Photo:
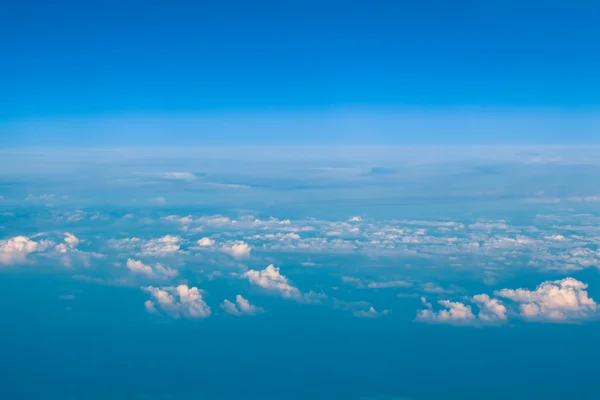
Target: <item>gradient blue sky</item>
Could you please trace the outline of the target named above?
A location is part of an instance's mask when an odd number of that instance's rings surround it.
[[[0,15],[0,41],[3,61],[0,65],[0,134],[8,146],[57,145],[134,145],[326,142],[379,143],[597,143],[599,125],[600,59],[598,55],[600,4],[591,0],[563,1],[311,1],[293,2],[271,1],[168,2],[148,1],[23,1],[7,2]]]

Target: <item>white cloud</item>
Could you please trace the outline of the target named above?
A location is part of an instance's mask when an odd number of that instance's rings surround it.
[[[478,314],[479,320],[489,322],[501,322],[506,321],[507,317],[506,316],[507,308],[497,299],[491,298],[486,294],[480,294],[473,297],[472,300],[475,303],[479,305],[480,310]]]
[[[230,314],[238,316],[243,315],[253,315],[260,312],[263,312],[263,309],[254,305],[250,304],[248,300],[238,294],[236,297],[235,303],[231,302],[227,299],[221,304],[221,308]]]
[[[248,278],[250,283],[272,291],[277,291],[282,297],[289,298],[301,298],[301,293],[297,288],[291,285],[286,277],[280,273],[280,269],[271,264],[263,270],[250,270],[244,273],[244,277]]]
[[[210,247],[214,245],[215,243],[215,241],[214,240],[207,237],[204,237],[197,241],[197,242],[199,246],[204,247]]]
[[[362,310],[356,311],[355,310],[354,315],[361,318],[374,318],[380,316],[389,314],[389,310],[385,310],[381,312],[377,312],[374,307],[370,306],[368,310]]]
[[[358,278],[349,276],[342,276],[342,282],[352,284],[358,288],[380,289],[385,288],[407,287],[411,287],[412,283],[400,280],[386,281],[368,281],[366,282]]]
[[[593,299],[589,297],[586,290],[588,285],[572,278],[566,278],[561,280],[543,282],[533,291],[525,289],[505,289],[495,292],[496,296],[503,297],[521,304],[519,306],[521,316],[528,320],[534,320],[552,322],[572,322],[594,317],[596,315],[597,305]]]
[[[166,267],[161,264],[155,264],[154,268],[150,266],[145,264],[140,260],[128,259],[126,263],[127,268],[133,272],[133,273],[142,274],[155,277],[158,276],[165,278],[177,276],[178,272],[171,268]]]
[[[446,300],[441,300],[437,302],[446,309],[443,309],[438,311],[434,311],[432,305],[428,303],[426,299],[422,296],[421,301],[427,308],[418,311],[416,319],[423,322],[438,323],[444,323],[460,325],[469,325],[473,324],[476,318],[471,309],[471,307],[460,302],[453,302]]]
[[[146,255],[161,256],[170,254],[179,251],[180,247],[178,243],[182,240],[179,237],[170,235],[167,235],[160,238],[150,240],[142,246],[142,250],[141,254]]]
[[[351,222],[361,222],[362,220],[362,218],[358,216],[355,216],[351,218],[348,220]]]
[[[79,239],[71,233],[65,232],[64,234],[65,238],[64,239],[64,243],[61,243],[55,246],[55,250],[58,252],[63,253],[68,253],[66,252],[70,250],[73,251],[77,251],[76,248],[80,242],[80,239]]]
[[[0,240],[0,263],[4,264],[21,263],[25,262],[28,255],[39,250],[41,245],[37,242],[31,240],[27,237],[23,236],[17,236],[7,240]]]
[[[198,177],[194,174],[190,172],[167,172],[162,174],[161,173],[161,177],[165,179],[180,180],[184,180],[189,181],[198,179]]]
[[[128,259],[126,263],[127,268],[133,272],[136,273],[144,274],[150,276],[154,275],[154,272],[150,266],[145,264],[141,261],[132,259]]]
[[[251,247],[247,244],[243,242],[239,242],[229,246],[223,246],[222,251],[236,258],[244,258],[249,256],[251,252]]]
[[[151,295],[152,299],[144,303],[146,310],[153,313],[160,310],[174,318],[178,318],[182,316],[189,318],[205,318],[211,316],[211,308],[203,301],[202,291],[195,287],[189,287],[186,285],[180,285],[176,287],[161,287],[159,288],[150,286],[146,287],[141,287],[143,291]]]

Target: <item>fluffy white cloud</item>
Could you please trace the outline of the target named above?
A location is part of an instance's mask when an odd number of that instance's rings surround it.
[[[145,264],[140,260],[128,259],[126,263],[127,268],[133,272],[139,274],[150,276],[158,276],[167,278],[168,277],[173,277],[177,275],[177,271],[171,268],[166,267],[160,264],[155,264],[154,268],[150,266]]]
[[[502,297],[519,303],[520,313],[523,318],[530,320],[535,320],[551,322],[572,322],[594,317],[597,311],[597,304],[593,299],[589,297],[586,290],[589,285],[572,278],[567,278],[560,280],[543,282],[536,289],[532,291],[525,289],[505,289],[495,292],[496,296]]]
[[[446,309],[443,309],[438,311],[434,311],[432,305],[422,296],[421,301],[427,308],[418,311],[416,319],[423,322],[438,323],[446,323],[460,325],[472,325],[476,318],[472,311],[471,307],[460,302],[453,302],[446,300],[441,300],[437,302]]]
[[[186,285],[180,285],[176,287],[161,287],[159,288],[150,286],[146,287],[141,287],[143,291],[151,295],[152,299],[145,302],[145,307],[148,312],[157,312],[160,310],[174,318],[178,318],[182,316],[190,318],[205,318],[211,316],[211,308],[203,301],[202,291],[195,287],[189,287]]]
[[[25,262],[28,255],[39,250],[41,245],[37,242],[31,240],[27,237],[23,236],[17,236],[7,240],[0,240],[0,263],[5,264],[20,263]]]
[[[238,294],[236,297],[235,303],[231,302],[227,299],[221,304],[221,308],[230,314],[238,316],[243,315],[253,315],[260,312],[263,312],[263,309],[252,304],[245,298]]]
[[[249,256],[251,252],[251,248],[248,244],[243,242],[239,242],[229,246],[223,246],[222,251],[236,258],[244,258]]]
[[[163,217],[162,220],[170,222],[173,222],[182,224],[186,225],[187,224],[191,224],[193,221],[192,216],[190,215],[182,217],[175,215],[168,215],[170,216]]]
[[[472,301],[478,305],[480,310],[478,314],[479,320],[487,322],[501,322],[506,321],[507,317],[506,314],[507,310],[500,300],[491,298],[486,294],[480,294],[472,297]]]
[[[167,235],[160,238],[156,239],[149,240],[147,243],[143,244],[141,254],[146,255],[157,256],[161,256],[170,254],[179,251],[180,247],[179,243],[181,239],[178,236]]]
[[[362,220],[362,218],[358,216],[355,216],[351,218],[348,220],[351,222],[361,222]]]
[[[250,282],[250,283],[261,287],[268,290],[279,292],[280,295],[286,298],[301,298],[301,293],[297,288],[291,285],[286,277],[280,273],[280,269],[271,264],[262,270],[250,270],[244,273],[244,275]]]
[[[80,242],[80,239],[79,239],[71,233],[65,232],[64,234],[65,238],[64,239],[64,243],[61,243],[55,246],[55,250],[61,253],[67,253],[69,250],[76,251],[76,248]]]
[[[214,245],[215,243],[215,241],[214,240],[207,237],[204,237],[197,241],[197,242],[199,246],[204,247],[210,247]]]

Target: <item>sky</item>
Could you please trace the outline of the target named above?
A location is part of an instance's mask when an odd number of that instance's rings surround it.
[[[0,17],[0,31],[3,59],[0,69],[0,133],[8,146],[161,146],[322,143],[388,144],[580,144],[597,143],[600,58],[597,54],[599,5],[591,0],[563,1],[380,1],[375,5],[366,1],[240,2],[70,1],[46,2],[23,0],[6,4]]]
[[[598,29],[599,5],[592,1],[250,2],[59,1],[37,2],[24,0],[2,5],[0,24],[0,398],[15,400],[278,400],[597,399],[600,316],[600,139]]]

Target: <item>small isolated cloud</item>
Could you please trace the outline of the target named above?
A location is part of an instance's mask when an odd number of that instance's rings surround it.
[[[361,222],[362,220],[362,218],[358,216],[354,216],[348,220],[351,222]]]
[[[28,255],[39,250],[40,250],[40,243],[31,240],[27,237],[23,236],[17,236],[7,240],[0,240],[0,264],[7,264],[22,263],[26,261]]]
[[[251,252],[251,247],[247,244],[243,242],[239,242],[229,246],[224,246],[221,250],[235,258],[244,258],[249,256]]]
[[[161,287],[159,288],[150,286],[140,288],[146,293],[150,294],[152,300],[147,300],[144,304],[147,311],[151,313],[158,313],[162,312],[174,318],[186,317],[189,318],[208,318],[211,314],[211,309],[203,299],[203,292],[195,287],[189,287],[186,285],[180,285],[176,287]]]
[[[238,294],[236,297],[235,303],[231,302],[227,299],[221,304],[221,308],[228,313],[234,315],[238,316],[245,315],[253,315],[263,311],[263,309],[254,305],[250,304],[248,300]]]
[[[370,306],[368,310],[362,310],[356,311],[355,310],[354,315],[360,318],[375,318],[383,315],[387,315],[389,312],[389,310],[385,310],[381,312],[377,312],[374,307]]]
[[[359,278],[348,276],[342,277],[342,282],[351,284],[359,288],[379,289],[388,288],[407,287],[411,287],[412,283],[400,280],[384,281],[364,281]]]
[[[161,177],[165,179],[176,180],[182,180],[189,181],[198,179],[198,176],[193,173],[189,172],[167,172],[162,174],[161,173]]]
[[[145,255],[156,256],[161,256],[170,254],[179,251],[180,247],[179,243],[181,239],[178,236],[167,235],[160,238],[150,240],[142,246],[141,254]]]
[[[524,319],[548,322],[575,322],[595,317],[597,310],[597,304],[593,299],[589,297],[586,290],[589,285],[572,278],[566,278],[561,280],[543,282],[536,289],[532,291],[525,289],[504,289],[494,292],[496,296],[502,297],[513,301],[519,303],[520,314]]]
[[[201,247],[210,247],[214,245],[215,243],[215,241],[214,240],[207,237],[204,237],[197,241],[197,244]]]
[[[180,217],[182,216],[174,215],[170,215],[162,218],[161,219],[165,221],[177,223],[185,225],[190,224],[194,221],[193,220],[191,215]]]
[[[144,264],[141,260],[128,259],[126,263],[127,268],[134,273],[148,276],[153,277],[165,277],[163,278],[173,277],[177,275],[177,271],[171,268],[166,267],[160,264],[156,264],[154,267]]]
[[[280,269],[271,264],[262,270],[249,270],[242,275],[247,278],[250,283],[271,291],[277,291],[282,297],[289,298],[301,298],[301,293],[297,288],[291,285],[286,277],[280,273]]]
[[[164,197],[160,196],[161,197],[156,197],[149,200],[150,203],[158,205],[162,205],[166,204],[166,200]]]

